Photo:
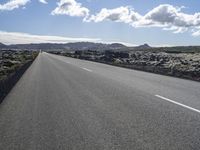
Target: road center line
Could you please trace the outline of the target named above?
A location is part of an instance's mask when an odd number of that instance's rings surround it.
[[[89,72],[92,72],[92,70],[85,68],[81,68]]]
[[[200,113],[200,110],[196,109],[191,107],[178,102],[172,100],[159,95],[155,95],[155,96],[164,100],[172,103],[183,107],[189,109],[198,113]]]

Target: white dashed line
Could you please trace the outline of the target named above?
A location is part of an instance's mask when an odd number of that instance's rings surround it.
[[[81,68],[89,72],[92,72],[92,70],[85,68]]]
[[[198,113],[200,113],[200,110],[196,109],[186,105],[180,103],[172,100],[159,95],[155,95],[155,96],[164,100],[172,103],[183,107],[189,109]]]

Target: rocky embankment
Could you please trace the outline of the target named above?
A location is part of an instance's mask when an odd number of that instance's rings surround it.
[[[65,56],[94,61],[100,62],[123,67],[140,70],[156,73],[160,74],[173,76],[183,78],[199,81],[200,81],[200,53],[190,53],[182,52],[174,53],[170,52],[150,51],[141,51],[143,50],[135,51],[121,52],[107,51],[103,52],[95,51],[88,50],[90,51],[78,51],[69,53],[65,52],[59,53],[60,52],[55,52],[55,54],[63,55]]]
[[[120,65],[125,65],[125,67],[128,67],[141,70],[157,73],[167,75],[195,80],[200,81],[200,53],[184,53],[174,54],[162,52],[155,53],[149,52],[136,52],[132,54],[130,58],[121,59],[117,59],[114,63],[118,63]]]
[[[20,78],[26,70],[31,64],[38,54],[38,52],[26,51],[17,51],[9,50],[1,51],[0,49],[0,103],[1,103],[3,99],[15,84]]]

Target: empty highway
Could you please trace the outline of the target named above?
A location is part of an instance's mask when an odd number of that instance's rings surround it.
[[[0,105],[0,150],[144,150],[148,149],[153,150],[196,150],[200,149],[200,83],[192,81],[138,71],[92,62],[59,56],[41,52],[37,58]]]

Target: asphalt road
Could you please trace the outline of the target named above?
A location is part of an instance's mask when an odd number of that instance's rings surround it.
[[[25,73],[0,106],[0,150],[84,150],[110,150],[114,149],[129,150],[138,150],[142,149],[159,150],[200,150],[200,83],[191,81],[122,68],[86,61],[43,53],[42,53]]]

